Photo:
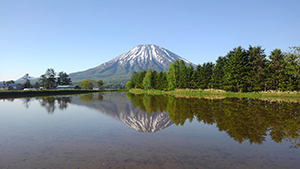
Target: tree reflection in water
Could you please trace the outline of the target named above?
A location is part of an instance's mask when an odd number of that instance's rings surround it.
[[[67,97],[46,97],[39,99],[40,105],[41,103],[41,106],[45,107],[48,113],[50,114],[54,113],[55,108],[56,110],[55,101],[57,101],[58,106],[59,104],[59,109],[64,110],[62,109],[66,109],[68,105],[68,103],[71,103],[72,99],[73,98],[69,96]]]
[[[145,94],[146,95],[136,95],[127,93],[127,96],[131,101],[134,107],[139,107],[150,114],[159,110],[161,112],[165,111],[169,113],[169,118],[177,125],[183,125],[187,119],[191,122],[195,119],[206,124],[214,124],[218,127],[219,131],[224,131],[237,142],[241,143],[247,140],[251,143],[263,144],[267,135],[269,134],[274,142],[279,143],[285,140],[291,142],[292,144],[291,148],[298,148],[300,145],[300,103],[280,102],[273,102],[260,100],[256,99],[236,98],[212,99],[198,98],[182,98],[166,95],[161,95],[153,96]]]

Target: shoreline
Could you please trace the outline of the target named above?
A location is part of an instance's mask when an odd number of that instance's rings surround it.
[[[0,91],[0,99],[16,98],[29,97],[47,96],[62,95],[70,95],[88,93],[104,92],[119,91],[124,91],[122,90],[117,89],[107,90],[85,90],[79,89],[81,90],[10,90]]]
[[[227,92],[222,90],[210,89],[201,90],[185,89],[179,89],[172,91],[151,90],[147,91],[140,89],[130,89],[129,92],[135,94],[140,94],[161,95],[172,95],[176,97],[197,98],[221,99],[224,98],[229,97],[246,98],[253,99],[257,99],[271,101],[275,101],[296,102],[300,102],[300,92],[281,92],[277,91],[257,92],[246,93],[236,92]]]

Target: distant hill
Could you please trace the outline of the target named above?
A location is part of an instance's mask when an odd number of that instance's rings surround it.
[[[32,81],[36,81],[40,79],[39,77],[28,76],[28,80]],[[26,80],[22,78],[24,77],[22,77],[16,80],[14,81],[16,82],[20,82],[18,83],[23,82],[27,81]]]
[[[168,50],[158,46],[154,45],[139,45],[119,56],[115,58],[96,67],[88,69],[84,71],[77,72],[69,74],[73,82],[78,82],[85,79],[93,79],[97,80],[101,79],[107,81],[119,79],[119,80],[124,79],[129,79],[134,71],[138,72],[141,71],[148,70],[148,68],[158,71],[167,71],[169,65],[176,60],[182,60],[188,65],[190,62]]]

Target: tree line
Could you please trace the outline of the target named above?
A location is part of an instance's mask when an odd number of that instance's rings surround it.
[[[30,81],[30,78],[28,73],[25,74],[22,78],[25,82],[21,85],[25,88],[33,88],[33,87],[37,89],[41,87],[45,88],[46,89],[54,89],[59,85],[71,85],[72,83],[71,79],[68,74],[62,71],[57,74],[52,68],[48,68],[45,73],[41,75],[38,81],[37,81],[32,85]],[[5,83],[16,83],[12,80],[8,82]]]
[[[148,90],[151,89],[162,90],[187,89],[206,89],[211,88],[216,89],[220,89],[233,92],[251,92],[271,90],[286,91],[291,91],[300,90],[300,47],[290,47],[290,52],[282,52],[281,49],[274,49],[267,58],[265,51],[261,46],[254,47],[250,45],[248,49],[245,49],[240,46],[230,51],[224,56],[220,56],[216,61],[216,63],[209,62],[197,65],[194,69],[192,64],[187,65],[181,60],[177,60],[170,64],[167,72],[158,72],[150,70],[138,72],[133,72],[130,80],[126,85],[127,88],[136,88]]]

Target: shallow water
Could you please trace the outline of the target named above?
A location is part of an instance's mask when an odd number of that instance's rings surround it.
[[[7,100],[0,100],[0,168],[115,168],[167,168],[189,168],[299,168],[300,164],[299,141],[300,118],[299,103],[281,103],[244,99],[193,99],[177,98],[169,96],[157,96],[135,95],[123,93],[97,93],[74,96],[53,97]]]

